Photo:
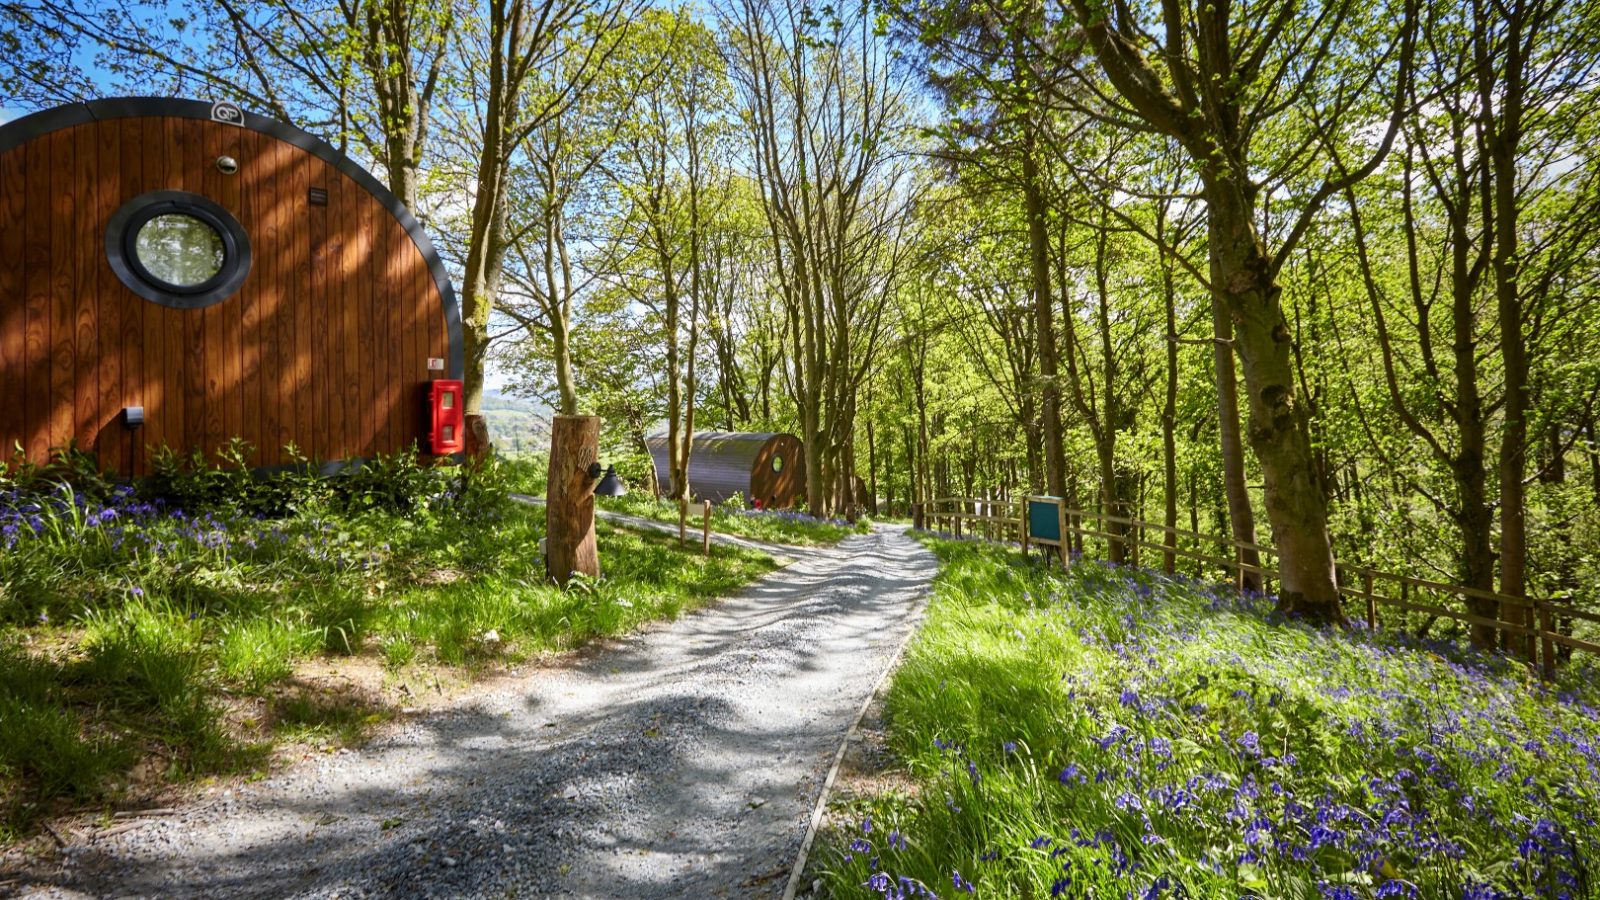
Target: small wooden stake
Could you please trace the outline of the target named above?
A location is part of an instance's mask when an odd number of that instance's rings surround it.
[[[1542,602],[1538,603],[1539,611],[1544,677],[1549,680],[1555,676],[1556,668],[1556,648],[1551,636],[1554,632],[1554,624],[1552,614],[1548,606]]]
[[[1364,573],[1363,578],[1366,608],[1367,622],[1369,630],[1377,630],[1378,624],[1376,601],[1374,590],[1374,574],[1369,570]]]
[[[685,497],[679,500],[680,513],[679,532],[680,545],[686,544],[686,538],[688,511],[689,500]]]
[[[1021,499],[1021,506],[1022,512],[1018,522],[1019,532],[1019,541],[1022,554],[1026,559],[1029,552],[1029,535],[1028,531],[1029,519],[1029,499],[1025,494]]]
[[[711,538],[712,530],[711,526],[712,518],[712,505],[710,501],[704,501],[704,553],[708,558],[711,553]]]

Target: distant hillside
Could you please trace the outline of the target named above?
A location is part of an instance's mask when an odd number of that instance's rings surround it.
[[[542,403],[493,391],[485,391],[482,402],[482,410],[489,427],[491,439],[501,452],[513,455],[547,451],[549,446],[550,409]]]

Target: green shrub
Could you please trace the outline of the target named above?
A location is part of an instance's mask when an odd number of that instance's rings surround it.
[[[410,449],[390,454],[379,454],[343,468],[334,481],[336,493],[345,510],[352,513],[377,509],[405,515],[423,509],[429,499],[445,492],[444,470],[422,466],[414,446]]]

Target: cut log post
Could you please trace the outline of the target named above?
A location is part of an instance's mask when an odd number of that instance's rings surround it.
[[[467,414],[464,418],[464,450],[468,459],[477,462],[484,460],[491,453],[492,446],[490,434],[486,419],[480,414]]]
[[[547,522],[546,526],[548,574],[557,584],[565,585],[575,571],[598,578],[599,570],[594,510],[594,488],[597,480],[591,467],[598,464],[598,441],[601,419],[595,416],[557,416],[552,419],[546,510]]]
[[[704,541],[704,553],[708,558],[711,554],[712,516],[712,505],[710,501],[704,501],[703,521]]]
[[[679,523],[679,532],[680,546],[686,543],[687,526],[689,502],[687,496],[679,499],[679,510],[680,514]]]

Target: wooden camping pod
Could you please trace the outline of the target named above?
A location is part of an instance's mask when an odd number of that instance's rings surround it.
[[[803,444],[795,435],[784,433],[747,433],[701,432],[693,436],[688,467],[689,488],[695,498],[720,503],[739,493],[749,504],[759,500],[763,508],[786,508],[804,502],[806,487]],[[647,436],[646,443],[654,463],[657,480],[665,492],[671,492],[666,434]]]
[[[132,475],[148,472],[151,447],[211,452],[237,436],[257,447],[256,465],[291,463],[281,449],[291,441],[309,459],[340,460],[402,450],[425,435],[419,388],[432,378],[462,377],[461,317],[444,266],[416,219],[370,173],[323,141],[284,123],[247,113],[230,104],[167,99],[112,99],[61,106],[0,127],[0,463],[17,444],[34,463],[71,443],[96,454],[103,466]],[[142,409],[142,428],[127,428]]]

